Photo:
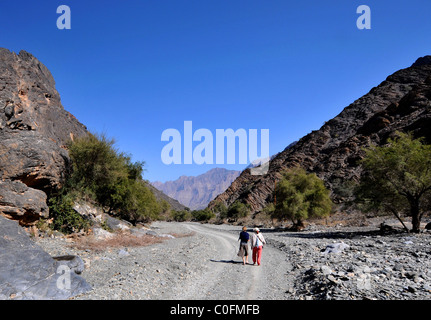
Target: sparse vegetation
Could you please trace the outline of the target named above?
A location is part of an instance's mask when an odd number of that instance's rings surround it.
[[[97,239],[90,236],[77,238],[74,242],[73,246],[79,249],[84,250],[102,251],[108,248],[137,247],[142,246],[146,246],[162,242],[163,238],[153,236],[149,235],[143,235],[137,236],[126,233],[115,233],[111,238],[105,239]]]

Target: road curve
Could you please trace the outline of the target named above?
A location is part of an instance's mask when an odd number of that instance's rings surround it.
[[[223,230],[214,225],[207,225],[191,223],[185,223],[185,227],[197,236],[201,236],[204,240],[199,244],[206,247],[202,250],[211,250],[212,259],[203,259],[201,271],[197,273],[185,283],[182,284],[182,288],[177,288],[172,299],[236,299],[247,300],[270,299],[284,299],[286,289],[284,283],[286,279],[287,261],[284,253],[267,245],[263,250],[261,266],[253,266],[251,255],[249,259],[249,264],[243,265],[242,260],[237,254],[239,243],[238,238],[239,232]]]

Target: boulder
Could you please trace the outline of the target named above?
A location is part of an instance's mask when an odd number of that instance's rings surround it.
[[[337,254],[343,252],[343,250],[349,248],[349,247],[350,246],[343,242],[338,242],[340,243],[335,243],[327,245],[323,253],[326,254],[333,253]]]
[[[108,215],[105,215],[105,222],[108,228],[114,231],[128,231],[134,226],[129,222],[112,217]]]
[[[62,256],[57,256],[52,258],[57,261],[59,265],[64,265],[68,267],[69,269],[77,274],[81,274],[83,272],[85,268],[85,264],[83,260],[78,256],[74,255],[66,255]]]
[[[96,227],[92,229],[92,231],[93,235],[96,240],[105,240],[113,238],[115,235],[115,234],[103,229],[104,228],[98,227]]]
[[[100,224],[104,218],[103,218],[105,214],[101,208],[90,203],[85,201],[76,201],[73,205],[73,209],[83,217],[88,220],[92,222],[90,223],[96,224]]]
[[[47,218],[49,214],[49,210],[46,201],[46,194],[42,191],[30,188],[20,181],[0,181],[0,213],[6,216],[20,221],[20,224],[28,225],[36,221],[41,217]]]
[[[46,300],[63,299],[68,299],[79,294],[84,293],[91,290],[91,286],[80,276],[75,273],[73,269],[54,259],[31,240],[27,233],[16,222],[0,216],[0,299]]]

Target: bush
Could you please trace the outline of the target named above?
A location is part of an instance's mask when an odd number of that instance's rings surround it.
[[[212,211],[216,216],[218,215],[220,219],[225,219],[227,216],[228,209],[224,203],[220,201],[216,201],[218,202],[213,206]]]
[[[229,207],[227,211],[227,218],[233,218],[235,221],[240,218],[247,217],[249,213],[249,207],[245,204],[237,200],[230,206]]]
[[[310,174],[301,168],[294,168],[284,172],[281,180],[277,185],[275,192],[276,200],[275,210],[273,212],[272,217],[280,220],[287,219],[291,219],[295,226],[299,227],[303,226],[303,221],[312,217],[323,217],[330,214],[332,207],[332,203],[329,192],[325,187],[322,180],[318,178],[315,174]]]
[[[213,212],[208,209],[205,209],[201,210],[195,210],[191,212],[192,219],[196,221],[208,221],[215,217],[216,216]]]
[[[174,210],[172,213],[172,219],[177,222],[182,222],[187,221],[191,219],[191,215],[189,211],[185,210],[177,211]]]
[[[90,226],[90,222],[83,217],[73,209],[74,200],[72,196],[60,193],[55,196],[51,197],[48,202],[51,217],[53,218],[52,226],[51,227],[55,230],[65,233],[71,233],[76,232],[82,230],[87,231]]]
[[[87,136],[77,139],[68,146],[71,164],[65,184],[59,195],[51,196],[50,205],[55,227],[70,232],[82,225],[77,213],[72,209],[73,201],[78,198],[84,198],[96,202],[110,212],[114,211],[121,217],[134,223],[142,221],[157,219],[162,207],[148,187],[142,177],[144,162],[132,162],[131,157],[118,151],[114,146],[115,141],[107,138],[103,135],[88,134]],[[164,204],[162,209],[166,209]]]

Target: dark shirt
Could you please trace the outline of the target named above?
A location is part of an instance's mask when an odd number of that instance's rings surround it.
[[[242,231],[239,236],[239,238],[241,241],[242,242],[246,242],[248,241],[250,237],[248,233],[244,231]]]

